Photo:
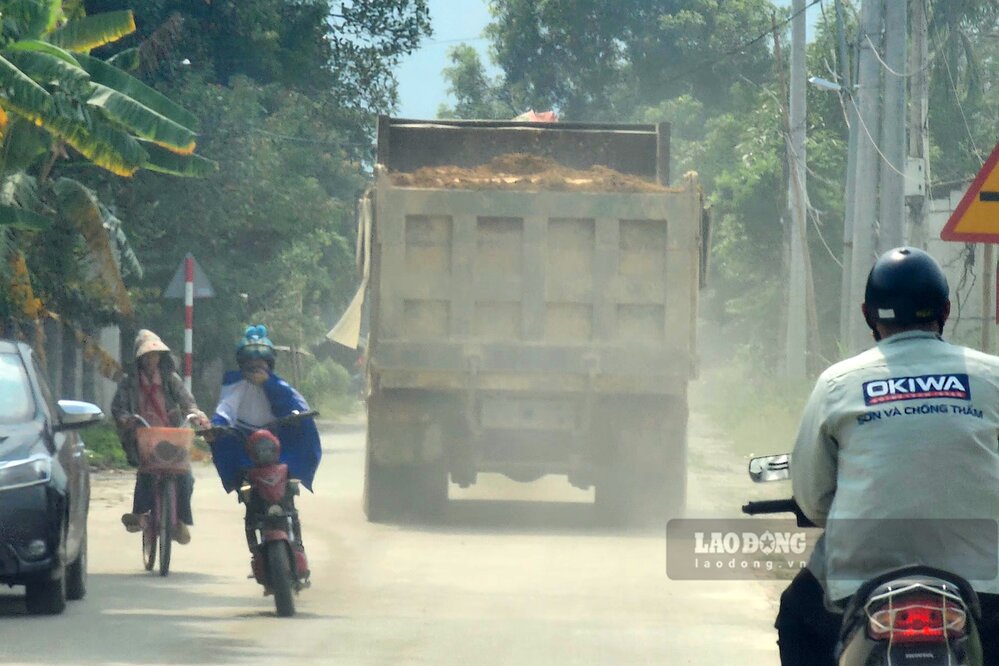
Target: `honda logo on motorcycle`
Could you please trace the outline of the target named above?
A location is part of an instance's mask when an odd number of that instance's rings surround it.
[[[905,400],[944,398],[971,400],[969,379],[967,374],[941,374],[894,378],[869,381],[862,384],[865,405],[873,405]]]

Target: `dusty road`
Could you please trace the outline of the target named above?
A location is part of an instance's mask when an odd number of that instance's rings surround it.
[[[299,595],[297,618],[275,618],[272,602],[251,579],[241,525],[241,508],[223,492],[209,466],[197,470],[193,542],[175,549],[171,575],[165,579],[141,570],[139,539],[123,531],[118,516],[130,507],[131,479],[129,475],[96,475],[90,525],[90,579],[88,596],[57,618],[26,617],[20,587],[0,593],[0,662],[8,664],[689,664],[777,664],[772,621],[780,582],[678,582],[666,578],[664,530],[612,531],[592,527],[589,495],[554,477],[525,486],[493,477],[466,491],[454,488],[446,522],[436,527],[401,527],[366,523],[360,509],[364,441],[363,424],[323,427],[325,458],[317,482],[318,495],[301,498],[303,527],[313,572],[313,587]],[[733,516],[747,489],[742,463],[695,423],[692,434],[690,516]],[[526,504],[511,498],[546,500]]]

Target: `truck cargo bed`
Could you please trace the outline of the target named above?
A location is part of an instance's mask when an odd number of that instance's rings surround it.
[[[606,390],[667,392],[690,375],[695,299],[699,228],[686,222],[700,213],[700,195],[694,189],[647,194],[435,190],[393,187],[383,179],[378,184],[375,242],[379,279],[377,370],[383,387],[459,388],[465,382],[458,375],[475,363],[480,382],[524,391],[571,380],[571,375],[599,375]]]

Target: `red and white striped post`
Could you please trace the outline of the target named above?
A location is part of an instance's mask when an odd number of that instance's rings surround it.
[[[185,357],[184,368],[184,383],[188,391],[191,391],[192,385],[193,355],[193,312],[194,290],[194,260],[192,255],[188,254],[185,259],[185,289],[184,293],[185,303],[185,323],[184,346]]]

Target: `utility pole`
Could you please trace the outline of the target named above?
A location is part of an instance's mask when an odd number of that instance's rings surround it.
[[[848,151],[846,171],[841,286],[840,330],[839,339],[844,345],[849,338],[849,321],[854,314],[853,310],[854,306],[848,296],[851,292],[853,243],[853,224],[856,176],[857,147],[859,136],[857,114],[857,108],[854,97],[853,78],[847,48],[842,0],[836,0],[835,7],[839,48],[839,82],[841,87],[840,98],[844,106],[848,132]]]
[[[896,0],[885,3],[885,70],[883,74],[884,102],[881,144],[885,162],[881,169],[880,218],[880,232],[876,250],[879,255],[888,250],[906,244],[905,177],[907,148],[906,139],[906,76],[908,18],[906,0]]]
[[[910,56],[908,71],[910,75],[909,156],[910,161],[920,166],[918,176],[921,181],[921,193],[907,197],[910,215],[908,232],[910,243],[918,247],[925,248],[927,240],[925,223],[929,208],[928,203],[931,196],[929,189],[930,175],[929,160],[928,105],[929,89],[928,56],[928,26],[926,8],[926,0],[912,0]]]
[[[870,332],[860,313],[860,305],[863,301],[866,278],[876,257],[878,174],[881,160],[877,145],[880,132],[880,80],[881,68],[876,51],[881,45],[883,0],[863,0],[858,38],[860,57],[857,89],[853,99],[859,100],[858,122],[850,130],[858,133],[853,215],[853,250],[850,267],[843,268],[851,271],[850,291],[841,295],[849,300],[845,307],[848,313],[848,337],[842,341],[849,354],[855,354],[871,345]]]
[[[788,193],[790,254],[789,263],[786,342],[785,349],[785,372],[788,378],[805,379],[807,372],[808,330],[808,314],[806,214],[806,111],[805,86],[806,82],[805,49],[806,33],[805,0],[792,0],[792,28],[789,106],[789,131],[788,142],[789,176]]]

